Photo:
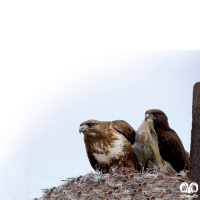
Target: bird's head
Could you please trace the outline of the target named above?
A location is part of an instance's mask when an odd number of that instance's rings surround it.
[[[153,119],[154,122],[154,126],[155,128],[159,126],[165,126],[163,127],[169,126],[168,121],[168,119],[164,112],[158,109],[149,109],[151,110],[147,110],[145,113],[145,120],[148,119]]]
[[[86,134],[95,135],[100,132],[100,123],[102,122],[95,120],[88,120],[80,124],[79,130],[80,134],[81,132],[85,135]]]

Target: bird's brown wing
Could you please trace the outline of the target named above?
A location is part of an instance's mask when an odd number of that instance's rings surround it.
[[[132,145],[135,141],[135,138],[136,132],[128,123],[122,120],[114,120],[116,121],[112,121],[112,126],[115,130],[119,132],[127,138],[127,140],[131,142]]]
[[[187,169],[189,169],[189,161],[188,156],[180,139],[176,132],[172,130],[168,130],[170,131],[165,131],[164,138],[166,143],[168,147],[168,151],[170,151],[170,158],[169,158],[171,162],[170,162],[176,171],[180,171],[181,170],[185,167]]]

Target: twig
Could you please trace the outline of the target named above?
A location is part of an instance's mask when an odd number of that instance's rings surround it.
[[[166,162],[167,166],[171,169],[174,174],[178,173]]]

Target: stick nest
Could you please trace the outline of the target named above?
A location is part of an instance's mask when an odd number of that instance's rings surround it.
[[[110,200],[114,199],[127,200],[131,199],[146,200],[154,199],[159,200],[167,199],[172,200],[185,199],[180,197],[182,194],[180,191],[180,184],[183,182],[192,183],[186,175],[174,174],[170,174],[159,171],[157,169],[149,170],[142,172],[129,168],[122,167],[118,169],[114,169],[112,174],[102,174],[99,172],[89,173],[83,176],[75,177],[66,179],[64,184],[60,186],[47,189],[42,189],[44,195],[40,198],[35,198],[35,200],[87,200],[93,199],[98,200]]]

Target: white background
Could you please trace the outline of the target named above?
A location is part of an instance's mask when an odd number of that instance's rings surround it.
[[[41,189],[60,185],[62,179],[87,173],[93,171],[86,155],[83,137],[78,131],[80,122],[90,119],[106,121],[121,119],[126,121],[137,129],[144,118],[144,114],[147,109],[157,108],[162,110],[168,115],[170,127],[178,133],[187,151],[190,151],[190,145],[192,114],[192,93],[193,85],[200,80],[200,51],[147,51],[151,50],[199,50],[199,5],[193,1],[72,1],[20,1],[1,0],[0,5],[0,122],[0,200],[18,200],[29,199],[42,196]]]

